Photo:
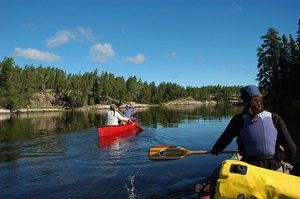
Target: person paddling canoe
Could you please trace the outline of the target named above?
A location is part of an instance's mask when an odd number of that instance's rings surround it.
[[[212,154],[216,155],[230,144],[235,137],[237,137],[238,150],[240,155],[242,155],[242,161],[249,163],[249,164],[277,171],[293,174],[292,166],[287,163],[282,163],[276,156],[276,152],[280,150],[279,146],[283,146],[284,150],[284,155],[291,156],[295,154],[297,150],[297,148],[288,131],[284,122],[278,114],[264,110],[262,102],[262,96],[258,88],[253,85],[248,85],[241,89],[241,97],[243,101],[244,109],[241,113],[234,116],[222,134],[218,139],[211,150],[210,150]],[[216,179],[212,178],[217,178],[218,168],[212,173],[211,180],[211,190],[214,189]]]
[[[131,117],[131,113],[135,111],[136,110],[135,107],[134,108],[131,102],[130,105],[126,105],[126,108],[123,112],[124,115],[129,118]]]
[[[115,104],[111,104],[110,107],[110,111],[109,109],[106,113],[106,120],[105,125],[119,125],[118,121],[120,120],[123,121],[128,121],[129,119],[125,117],[122,116],[118,111],[118,109],[116,105]]]

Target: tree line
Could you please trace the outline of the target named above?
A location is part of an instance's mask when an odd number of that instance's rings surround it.
[[[124,77],[115,77],[114,74],[102,71],[101,75],[96,68],[93,72],[87,72],[83,74],[68,74],[60,69],[52,67],[44,67],[40,66],[36,68],[32,65],[26,65],[22,68],[14,63],[14,59],[6,56],[0,64],[0,99],[1,107],[12,109],[24,108],[29,106],[32,95],[39,92],[42,93],[51,90],[58,98],[58,104],[62,101],[65,107],[75,109],[81,106],[99,104],[108,104],[115,100],[121,103],[127,101],[133,101],[146,104],[156,104],[165,103],[169,101],[190,97],[196,100],[202,100],[204,101],[213,99],[217,101],[228,101],[234,96],[238,96],[241,86],[210,86],[196,87],[188,86],[185,88],[175,83],[163,82],[156,86],[155,82],[147,83],[139,79],[135,76],[131,76],[125,81]]]
[[[258,63],[257,67],[259,71],[257,75],[257,80],[258,80],[260,89],[263,90],[270,102],[277,105],[291,105],[295,107],[299,107],[300,105],[300,59],[300,20],[299,18],[298,27],[296,42],[290,33],[289,38],[283,33],[281,37],[279,33],[275,28],[269,28],[267,34],[261,37],[263,43],[257,50]]]

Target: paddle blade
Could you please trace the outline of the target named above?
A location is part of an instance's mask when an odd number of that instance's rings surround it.
[[[144,131],[144,128],[139,125],[134,123],[134,124],[139,131]]]
[[[180,159],[187,156],[191,154],[190,151],[187,150],[183,148],[175,146],[154,146],[150,148],[148,152],[148,159],[151,160],[173,160]]]

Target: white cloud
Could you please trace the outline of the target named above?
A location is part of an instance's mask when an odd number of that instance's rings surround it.
[[[48,52],[43,52],[36,49],[26,48],[28,49],[16,48],[15,48],[12,54],[15,57],[21,57],[33,60],[36,60],[48,62],[52,62],[61,61],[62,59],[60,56],[52,54]]]
[[[99,43],[95,45],[90,48],[90,53],[91,59],[95,62],[105,63],[109,61],[109,57],[111,59],[113,59],[116,54],[116,52],[112,49],[112,45],[109,43],[104,43],[103,45]]]
[[[70,42],[71,40],[75,40],[76,38],[76,34],[69,30],[61,30],[57,32],[52,38],[46,39],[46,46],[50,48],[52,48],[60,46],[62,44]]]
[[[86,40],[91,43],[95,43],[98,42],[98,38],[94,35],[91,28],[89,27],[86,28],[86,29],[82,27],[78,27],[73,31],[67,29],[65,30],[59,30],[53,37],[46,39],[46,47],[51,48],[57,47],[63,44],[67,43],[81,39],[82,40]]]
[[[98,38],[94,35],[91,28],[89,27],[86,28],[88,29],[84,29],[83,27],[79,27],[75,29],[82,37],[83,35],[83,38],[88,40],[89,42],[94,43],[98,42]]]
[[[138,54],[137,56],[133,58],[131,57],[127,57],[125,61],[130,62],[136,64],[140,64],[145,62],[146,58],[143,54]]]
[[[177,57],[177,53],[175,52],[171,52],[173,53],[166,54],[162,56],[169,57],[175,57],[173,58]]]

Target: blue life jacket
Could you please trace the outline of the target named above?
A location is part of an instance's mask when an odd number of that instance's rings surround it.
[[[253,119],[256,122],[252,122],[249,115],[245,114],[243,115],[244,123],[242,130],[240,132],[240,137],[243,143],[246,150],[248,156],[271,156],[275,155],[275,147],[277,139],[277,134],[278,134],[277,130],[274,126],[271,113],[267,111],[264,111],[260,113],[259,112],[258,116]]]

